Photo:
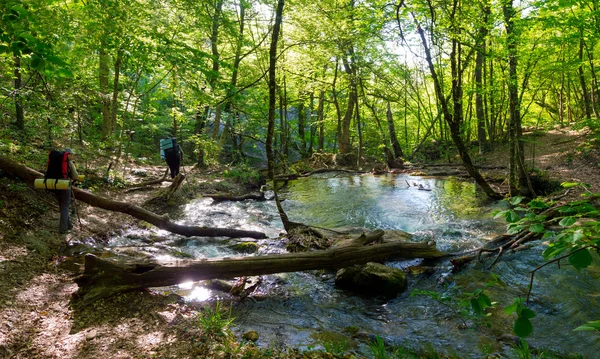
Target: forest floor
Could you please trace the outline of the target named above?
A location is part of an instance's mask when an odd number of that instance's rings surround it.
[[[134,292],[99,301],[89,307],[81,308],[72,305],[72,295],[78,288],[72,279],[82,271],[81,256],[77,254],[77,247],[64,248],[64,238],[57,234],[58,210],[55,199],[41,191],[33,190],[15,178],[0,173],[0,358],[214,358],[237,357],[256,358],[267,357],[258,350],[248,346],[234,354],[226,355],[228,347],[233,353],[240,338],[232,338],[228,341],[208,337],[199,323],[198,314],[204,312],[202,306],[182,303],[178,298],[145,292]],[[525,153],[528,164],[533,163],[550,178],[562,182],[583,182],[589,184],[589,191],[600,192],[600,153],[591,139],[581,132],[563,129],[537,135],[529,134]],[[102,242],[125,227],[138,225],[138,221],[128,216],[88,206],[79,202],[78,206],[82,227],[74,220],[75,229],[65,239],[71,243]],[[199,172],[186,168],[195,191],[181,196],[174,203],[158,209],[168,211],[202,193],[232,192],[240,194],[248,189],[229,181],[223,181],[216,170]],[[484,168],[483,172],[492,178],[498,178],[506,174],[507,155],[505,147],[484,156],[474,158],[476,164]],[[105,191],[101,194],[110,198],[140,205],[158,192],[154,190],[126,193],[122,190]],[[146,172],[146,178],[160,178],[165,167],[145,167],[135,169]],[[300,358],[304,356],[291,352],[270,357]],[[312,353],[304,358],[331,357],[326,353]],[[569,195],[576,199],[581,192],[574,191]],[[495,184],[498,189],[506,186],[501,181]]]

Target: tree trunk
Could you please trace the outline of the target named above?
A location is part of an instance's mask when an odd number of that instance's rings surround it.
[[[362,122],[360,114],[360,108],[359,106],[358,95],[355,103],[356,109],[356,114],[355,118],[357,130],[358,138],[357,161],[357,167],[360,168],[362,164],[363,150],[363,141],[362,126]]]
[[[302,157],[306,157],[307,153],[307,145],[305,133],[306,119],[306,111],[303,99],[301,98],[298,105],[298,116],[297,114],[298,122],[298,135],[300,142],[300,151]]]
[[[278,0],[276,10],[276,16],[274,25],[272,31],[272,37],[269,54],[269,60],[270,60],[268,73],[269,75],[269,101],[268,124],[266,143],[266,151],[268,166],[268,178],[270,179],[274,178],[275,166],[273,147],[275,120],[276,92],[276,72],[277,46],[282,20],[282,16],[284,5],[284,0]]]
[[[105,139],[109,138],[111,134],[111,98],[109,94],[109,57],[107,49],[108,46],[105,39],[102,38],[99,51],[99,95],[102,105],[101,110],[103,122],[102,132],[104,140]]]
[[[509,111],[510,115],[509,124],[509,150],[510,154],[509,171],[509,186],[511,195],[515,195],[519,194],[529,196],[533,195],[533,190],[530,184],[525,170],[524,157],[524,148],[521,140],[522,130],[521,126],[520,105],[518,90],[517,57],[517,41],[518,35],[514,26],[515,11],[511,0],[504,0],[503,6],[503,10],[506,29],[509,72],[508,84],[509,102]]]
[[[86,255],[84,274],[74,280],[80,286],[76,296],[79,300],[79,304],[86,305],[98,299],[103,298],[122,292],[140,290],[146,288],[174,285],[186,281],[195,281],[219,278],[226,278],[320,269],[337,269],[392,257],[413,258],[439,258],[445,256],[431,243],[415,243],[396,241],[372,245],[364,245],[382,238],[384,232],[380,230],[362,235],[348,244],[326,250],[258,256],[233,257],[187,261],[178,261],[170,265],[144,262],[120,264],[101,259],[91,254]]]
[[[579,31],[579,49],[578,56],[579,60],[578,73],[580,84],[582,92],[582,99],[584,107],[586,119],[591,120],[592,107],[590,101],[590,97],[588,93],[587,88],[583,66],[583,57],[584,43],[583,28],[581,27]]]
[[[345,70],[349,78],[349,92],[347,106],[345,114],[341,122],[341,132],[339,140],[339,153],[344,154],[351,153],[352,149],[350,138],[351,121],[354,113],[355,105],[357,101],[357,97],[356,78],[355,74],[354,63],[350,61],[350,62],[344,58],[343,62]]]
[[[195,119],[195,132],[198,136],[199,140],[201,140],[203,137],[206,125],[207,115],[209,109],[208,105],[203,108],[198,108],[196,112]],[[197,145],[197,164],[200,168],[205,167],[205,156],[203,144],[200,142]]]
[[[167,231],[185,236],[199,236],[216,237],[221,236],[242,238],[240,237],[261,238],[266,238],[265,234],[260,232],[231,229],[190,226],[181,225],[171,222],[168,218],[156,214],[134,204],[116,201],[95,195],[87,191],[74,187],[73,188],[74,199],[87,203],[92,206],[101,208],[112,211],[124,213],[145,221]],[[43,178],[43,174],[36,171],[23,165],[18,164],[4,157],[0,157],[0,169],[8,173],[18,176],[32,187],[36,178]]]
[[[120,78],[120,71],[124,49],[120,48],[117,52],[117,58],[114,64],[114,80],[113,85],[111,105],[110,128],[110,134],[114,133],[116,129],[117,120],[118,104],[119,84]]]
[[[398,140],[397,137],[394,123],[392,115],[391,106],[389,100],[387,103],[386,119],[387,118],[388,129],[391,143],[394,155],[394,159],[401,159],[404,155]]]
[[[474,166],[461,138],[460,129],[460,124],[457,119],[453,119],[452,115],[445,97],[444,97],[440,81],[433,63],[430,50],[427,44],[424,31],[417,23],[417,30],[424,48],[427,62],[433,80],[437,98],[442,110],[443,116],[449,126],[452,138],[456,146],[465,168],[469,174],[482,189],[489,198],[498,199],[503,197],[494,191],[485,180]],[[453,89],[453,94],[459,91]],[[453,80],[453,85],[456,83]]]
[[[336,109],[337,122],[336,131],[336,135],[334,143],[334,151],[337,149],[339,152],[339,148],[337,146],[340,140],[341,136],[341,111],[337,94],[336,85],[338,76],[339,64],[339,60],[340,59],[336,58],[336,63],[332,85],[332,94],[334,105]]]
[[[318,138],[318,152],[324,152],[324,141],[325,138],[324,133],[324,107],[325,91],[320,89],[317,110],[317,123],[319,135]]]
[[[15,102],[16,127],[20,130],[24,130],[24,113],[21,101],[21,89],[22,85],[21,68],[21,58],[17,56],[14,56],[14,86],[15,94],[14,98]]]
[[[479,28],[477,50],[475,64],[475,75],[476,96],[475,100],[477,123],[477,133],[479,148],[479,153],[483,154],[489,151],[489,147],[486,136],[484,102],[483,71],[483,67],[485,59],[486,46],[486,41],[488,30],[488,18],[490,10],[489,4],[486,4],[482,10],[484,17],[482,20],[482,24]]]

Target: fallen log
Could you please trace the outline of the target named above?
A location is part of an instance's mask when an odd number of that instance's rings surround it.
[[[156,184],[159,184],[165,181],[172,181],[171,179],[167,179],[167,176],[169,172],[169,168],[167,168],[162,177],[158,179],[151,180],[137,184],[132,185],[135,187],[128,188],[125,192],[126,193],[127,193],[144,189],[148,186]]]
[[[379,230],[367,234],[363,234],[348,245],[318,251],[242,257],[232,257],[198,260],[184,260],[173,263],[136,262],[132,263],[118,263],[100,258],[90,254],[85,256],[85,272],[74,281],[80,286],[75,297],[77,304],[87,305],[95,300],[123,292],[139,290],[151,287],[168,286],[190,281],[247,276],[320,269],[336,269],[392,257],[413,258],[439,258],[446,255],[437,250],[434,242],[422,243],[414,243],[396,241],[371,245],[365,245],[382,238],[385,231]]]
[[[231,201],[243,201],[248,200],[265,201],[266,197],[262,194],[248,194],[240,196],[231,195],[227,194],[204,194],[203,197],[212,198],[214,202]]]
[[[159,228],[173,233],[185,236],[224,237],[239,238],[246,237],[258,239],[268,238],[265,234],[261,232],[232,229],[180,225],[172,222],[166,217],[154,213],[139,206],[129,203],[121,202],[95,195],[88,191],[73,187],[73,192],[76,200],[84,202],[92,206],[112,211],[124,213],[154,225]],[[17,163],[4,157],[0,157],[0,169],[6,172],[19,177],[32,187],[35,179],[43,177],[43,174],[28,167]]]

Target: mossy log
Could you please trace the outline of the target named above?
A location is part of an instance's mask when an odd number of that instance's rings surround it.
[[[240,238],[246,237],[258,239],[268,238],[265,234],[261,232],[232,229],[180,225],[172,222],[166,217],[154,213],[134,204],[130,203],[121,202],[95,195],[88,191],[73,187],[74,196],[76,200],[84,202],[92,206],[112,211],[124,213],[154,225],[159,228],[173,233],[185,236],[223,237]],[[19,177],[32,187],[35,179],[43,177],[43,174],[28,167],[17,163],[4,157],[0,157],[0,169],[5,172]]]
[[[384,231],[378,230],[361,236],[354,240],[350,244],[326,250],[258,256],[232,257],[198,260],[185,260],[168,263],[137,262],[133,263],[118,263],[102,259],[90,254],[85,257],[85,269],[83,274],[74,281],[80,286],[76,296],[76,303],[85,305],[95,300],[122,292],[140,290],[145,288],[167,286],[189,281],[195,281],[222,278],[227,278],[320,269],[337,269],[393,257],[412,258],[441,258],[445,254],[437,250],[433,242],[421,243],[396,242],[367,245],[383,238]]]

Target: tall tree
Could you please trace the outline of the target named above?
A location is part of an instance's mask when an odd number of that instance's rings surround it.
[[[276,74],[277,52],[277,47],[282,21],[282,17],[284,5],[284,0],[278,0],[277,2],[275,14],[275,21],[272,30],[272,34],[269,55],[268,83],[269,87],[269,101],[268,124],[266,143],[266,150],[268,166],[268,178],[274,179],[275,163],[273,149],[273,144],[275,124],[276,96]]]
[[[533,195],[533,189],[528,181],[528,177],[526,173],[524,158],[524,151],[523,144],[521,139],[522,133],[517,69],[518,61],[517,54],[518,34],[515,25],[515,19],[516,13],[511,0],[503,0],[502,7],[505,24],[509,74],[508,82],[509,104],[509,151],[510,155],[509,166],[509,184],[511,195],[515,195],[519,192],[524,195]]]

